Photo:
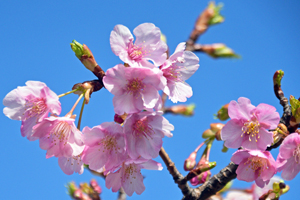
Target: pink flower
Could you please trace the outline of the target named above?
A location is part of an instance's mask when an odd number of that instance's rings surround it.
[[[126,120],[124,124],[124,129],[126,140],[126,145],[128,153],[131,158],[135,159],[141,156],[142,158],[149,159],[157,157],[162,146],[162,139],[164,136],[171,137],[173,136],[171,132],[169,132],[174,130],[174,125],[170,124],[168,120],[161,116],[161,112],[140,112],[142,113],[137,113],[130,115],[128,115]]]
[[[133,32],[136,37],[135,43],[133,45],[133,37],[128,28],[122,25],[116,25],[111,33],[110,38],[110,42],[112,51],[123,61],[131,66],[144,67],[148,67],[153,68],[154,66],[146,60],[151,60],[155,66],[159,66],[165,61],[167,56],[166,53],[167,49],[167,45],[161,40],[161,33],[159,28],[155,27],[155,25],[150,23],[145,23],[136,27]]]
[[[177,103],[178,101],[183,102],[193,95],[192,88],[184,81],[191,77],[195,73],[199,67],[199,58],[193,53],[189,51],[185,51],[185,43],[183,42],[178,45],[173,55],[171,55],[169,59],[160,67],[163,72],[163,76],[167,79],[167,84],[163,90],[169,97],[173,103]]]
[[[142,170],[140,169],[158,170],[162,170],[162,168],[161,164],[156,162],[152,160],[148,160],[141,159],[137,160],[130,160],[126,162],[123,162],[122,166],[120,169],[113,173],[109,173],[106,177],[106,186],[109,190],[111,187],[113,192],[117,192],[122,186],[127,196],[132,196],[133,192],[135,192],[140,195],[145,189],[145,187],[143,183],[143,176],[140,171]]]
[[[89,165],[89,168],[95,171],[102,172],[104,165],[106,170],[109,170],[116,167],[119,167],[126,158],[125,141],[123,129],[120,125],[113,122],[106,122],[92,128],[86,127],[83,130],[86,147],[83,154],[82,159],[84,163]]]
[[[122,115],[125,111],[128,114],[138,112],[142,110],[150,110],[156,107],[160,102],[161,104],[159,92],[157,91],[163,89],[166,83],[166,79],[161,79],[163,73],[157,68],[152,69],[146,68],[140,68],[126,67],[120,64],[112,68],[107,70],[106,75],[103,79],[104,84],[106,89],[115,95],[113,99],[114,110],[118,115]]]
[[[33,127],[33,136],[39,138],[40,148],[47,150],[46,157],[47,159],[53,156],[58,157],[65,157],[69,158],[70,157],[79,155],[84,150],[84,145],[82,137],[82,133],[77,129],[74,123],[75,119],[68,117],[56,117],[52,116],[45,119],[38,124]]]
[[[210,178],[211,174],[210,170],[206,171],[201,173],[201,174],[194,177],[190,180],[190,183],[194,186],[205,183],[205,182]]]
[[[78,154],[80,155],[70,157],[70,158],[63,157],[59,157],[58,159],[58,163],[63,172],[68,175],[72,175],[75,172],[79,174],[82,174],[84,170],[84,168],[83,163],[81,158],[81,154]]]
[[[32,136],[32,127],[36,124],[44,119],[50,113],[54,114],[59,115],[61,111],[61,105],[56,94],[47,87],[46,84],[38,81],[27,81],[25,86],[19,87],[13,90],[7,94],[3,100],[4,107],[6,106],[3,110],[4,114],[11,119],[18,120],[22,121],[21,129],[21,133],[23,137],[27,137],[31,141],[38,139],[38,138]]]
[[[225,141],[224,145],[229,148],[238,148],[241,146],[247,149],[255,149],[264,150],[273,143],[273,134],[265,129],[275,129],[278,124],[280,119],[279,114],[274,107],[266,104],[261,103],[256,107],[251,104],[250,100],[244,97],[239,97],[238,102],[234,101],[230,101],[228,109],[228,113],[231,119],[231,120],[226,123],[221,132],[221,138]]]
[[[253,199],[255,200],[259,200],[259,196],[260,197],[264,194],[265,194],[270,191],[268,190],[273,190],[273,183],[278,182],[278,183],[282,181],[281,177],[275,176],[271,178],[269,183],[262,188],[258,187],[255,183],[254,185],[252,195],[253,193]],[[274,195],[274,193],[271,193],[266,200],[271,200],[270,196]]]
[[[242,180],[248,182],[254,181],[255,179],[255,183],[261,188],[268,184],[270,180],[276,172],[276,163],[270,152],[266,151],[254,150],[237,150],[233,155],[231,159],[232,162],[239,165],[236,171],[237,177],[238,180]]]
[[[300,135],[297,134],[299,133],[292,133],[285,138],[281,145],[279,150],[279,154],[276,161],[278,164],[278,171],[282,171],[281,177],[285,180],[290,180],[294,179],[297,174],[299,173],[300,169]]]

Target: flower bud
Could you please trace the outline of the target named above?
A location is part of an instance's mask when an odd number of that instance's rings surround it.
[[[222,129],[225,125],[221,123],[211,123],[210,125],[210,129],[215,133],[222,130]]]
[[[222,3],[219,3],[216,7],[215,2],[211,1],[209,4],[208,9],[209,9],[213,10],[213,14],[208,22],[209,25],[214,25],[220,23],[222,23],[224,21],[224,17],[220,15],[220,10],[222,9],[223,5]]]
[[[211,176],[211,172],[210,171],[206,171],[194,177],[190,180],[190,183],[194,186],[205,183],[210,177]]]
[[[224,153],[225,153],[229,150],[228,149],[224,144],[223,142],[223,147],[221,151]]]
[[[192,116],[194,114],[195,104],[192,104],[188,105],[177,105],[167,108],[166,107],[165,113],[172,113],[177,115],[178,114],[185,116]]]
[[[195,167],[196,163],[196,158],[197,154],[196,152],[192,152],[189,157],[185,160],[184,165],[184,170],[186,171],[190,171]]]
[[[72,49],[75,53],[76,57],[79,59],[86,68],[93,72],[95,71],[95,67],[98,65],[94,58],[94,57],[90,49],[84,44],[82,45],[75,40],[73,40],[71,44],[70,44]]]
[[[222,141],[221,134],[221,130],[220,130],[216,132],[215,136],[216,140],[221,141]]]
[[[222,58],[220,57],[227,58],[240,58],[240,56],[236,54],[235,53],[235,52],[224,44],[218,43],[210,45],[203,45],[202,47],[202,51],[203,51],[209,55],[214,58]]]
[[[205,130],[202,134],[202,138],[207,139],[205,138],[210,138],[215,136],[215,133],[210,129]]]
[[[284,75],[284,71],[280,70],[278,70],[274,73],[273,80],[273,84],[276,85],[281,86],[281,81]]]
[[[75,184],[74,182],[69,182],[66,187],[68,191],[68,194],[71,196],[73,196],[74,192],[78,189]]]
[[[117,123],[122,124],[124,121],[120,115],[116,114],[114,116],[114,121]]]
[[[217,113],[217,118],[222,121],[224,121],[228,119],[229,117],[228,112],[228,108],[229,104],[227,104],[221,107],[221,108]]]
[[[95,179],[93,179],[90,181],[90,185],[92,189],[93,189],[95,193],[100,194],[102,191],[101,187],[99,185]]]

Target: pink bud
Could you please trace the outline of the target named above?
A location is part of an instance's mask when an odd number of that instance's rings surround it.
[[[117,123],[122,124],[124,121],[120,115],[116,114],[114,116],[114,121]]]
[[[194,168],[196,164],[196,159],[195,161],[197,154],[196,152],[192,152],[189,157],[185,160],[184,166],[184,170],[187,171],[189,171],[193,169]]]

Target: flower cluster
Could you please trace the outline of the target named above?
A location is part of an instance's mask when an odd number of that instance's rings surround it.
[[[104,87],[114,95],[113,104],[117,119],[121,119],[120,116],[125,116],[121,123],[105,122],[92,128],[86,127],[81,131],[75,125],[75,116],[73,112],[80,99],[84,96],[86,98],[90,90],[86,90],[78,88],[68,93],[79,93],[80,96],[71,110],[64,116],[59,116],[61,111],[61,105],[58,99],[66,94],[58,96],[43,83],[36,81],[28,81],[24,87],[19,87],[7,94],[3,101],[5,107],[3,111],[8,118],[22,121],[21,134],[32,141],[38,139],[41,148],[47,151],[46,158],[58,157],[58,163],[64,173],[69,175],[75,172],[82,174],[85,163],[92,170],[106,175],[106,186],[116,193],[122,186],[126,193],[130,196],[135,192],[140,195],[145,189],[141,169],[162,170],[161,164],[151,160],[157,157],[162,146],[162,140],[164,136],[171,137],[174,126],[162,116],[161,108],[162,102],[159,91],[163,91],[174,102],[184,102],[193,94],[190,86],[185,82],[199,67],[199,58],[191,52],[185,50],[185,43],[180,43],[173,54],[167,59],[167,46],[161,39],[161,30],[150,23],[144,23],[135,28],[133,32],[136,37],[135,42],[128,28],[122,25],[117,25],[111,33],[110,39],[111,49],[124,63],[107,70],[103,79]],[[81,51],[80,44],[76,42],[77,48],[76,55],[80,56]]]
[[[270,152],[265,149],[273,143],[273,133],[268,131],[267,129],[276,129],[280,119],[279,114],[274,107],[266,104],[260,104],[256,107],[252,105],[249,99],[243,97],[239,97],[238,102],[234,101],[230,101],[228,108],[228,114],[230,119],[223,128],[221,132],[221,137],[224,141],[224,145],[229,148],[236,148],[243,147],[232,155],[231,161],[239,165],[236,172],[237,174],[237,179],[250,182],[255,180],[256,184],[260,187],[264,187],[270,180],[277,171],[277,165],[273,157]]]

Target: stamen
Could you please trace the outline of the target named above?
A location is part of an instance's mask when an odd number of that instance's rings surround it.
[[[43,98],[36,98],[26,101],[25,106],[25,111],[23,115],[25,115],[25,120],[29,119],[29,118],[44,114],[46,112],[47,108],[46,100]]]
[[[146,137],[148,139],[152,139],[151,135],[155,134],[155,133],[151,125],[149,124],[148,123],[147,118],[143,118],[139,120],[134,123],[133,127],[134,133],[136,136],[141,138],[142,137]]]
[[[183,69],[182,68],[181,66],[177,66],[174,62],[170,67],[167,68],[162,70],[163,72],[164,77],[165,77],[170,80],[177,82],[183,82],[183,80],[181,78],[182,76],[179,69]]]
[[[142,59],[146,54],[147,53],[143,48],[143,46],[140,46],[142,47],[136,45],[131,42],[129,45],[128,50],[127,48],[128,52],[128,53],[131,58],[132,59],[137,61]]]
[[[293,155],[297,164],[298,163],[300,162],[300,146],[299,144],[293,152]]]
[[[258,175],[260,176],[262,171],[266,169],[268,169],[268,167],[267,162],[265,158],[263,158],[256,156],[251,156],[253,157],[249,157],[247,161],[244,164],[244,165],[249,164],[248,168],[250,168],[254,171],[258,170]]]
[[[136,178],[135,174],[139,172],[140,174],[139,170],[136,165],[132,164],[129,164],[131,165],[125,167],[125,172],[124,176],[126,179],[130,179],[132,177],[133,179],[137,179]],[[122,181],[125,182],[125,180]],[[132,184],[132,182],[129,183]]]
[[[67,122],[63,121],[57,123],[50,133],[51,134],[47,137],[50,138],[51,136],[52,144],[53,142],[56,146],[56,142],[65,142],[65,144],[66,144],[69,138],[72,128]]]
[[[137,78],[132,78],[134,79],[128,80],[128,82],[126,88],[129,93],[135,95],[140,94],[140,93],[145,87],[145,86],[141,79]]]
[[[106,135],[103,139],[102,138],[98,144],[102,146],[103,146],[103,152],[108,151],[111,153],[113,150],[116,154],[117,153],[119,148],[118,149],[116,139],[115,137],[110,135]]]
[[[253,141],[251,139],[251,137],[255,139],[256,143],[258,138],[259,139],[260,138],[259,131],[260,126],[259,122],[255,119],[254,120],[245,122],[243,127],[242,128],[242,132],[244,132],[241,135],[242,138],[244,134],[245,134],[249,136],[249,141]]]

